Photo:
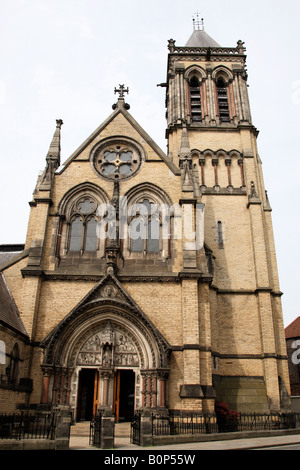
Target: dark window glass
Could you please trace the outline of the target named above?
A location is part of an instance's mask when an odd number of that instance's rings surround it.
[[[72,222],[71,226],[70,245],[70,251],[79,251],[81,250],[81,246],[82,232],[83,224],[79,217],[75,217],[77,218]]]
[[[218,221],[218,241],[219,245],[222,245],[223,243],[222,225],[222,222],[220,221]]]
[[[126,164],[122,164],[119,168],[119,173],[122,175],[129,175],[131,171],[131,169],[130,165]]]
[[[152,252],[156,253],[159,252],[159,222],[156,217],[152,216],[150,220],[148,222],[148,227],[147,248],[147,252]]]
[[[130,239],[131,251],[134,252],[142,252],[144,248],[144,240],[145,236],[144,231],[144,223],[143,218],[139,216],[131,222],[130,227]]]
[[[103,174],[106,176],[109,176],[114,174],[116,169],[115,165],[111,164],[106,164],[103,170]]]
[[[117,156],[117,152],[107,151],[104,153],[104,157],[107,162],[111,162],[115,160]]]
[[[190,97],[191,115],[192,121],[202,121],[201,100],[200,84],[198,79],[195,77],[193,77],[190,82]]]
[[[217,81],[218,108],[219,106],[219,115],[221,122],[229,122],[230,120],[229,106],[228,101],[227,88],[222,78]]]
[[[88,251],[96,251],[97,247],[97,234],[96,236],[97,221],[93,218],[87,222],[86,227],[86,231],[85,250]]]
[[[130,151],[125,152],[125,151],[120,153],[120,160],[124,162],[130,162],[132,158],[133,153]]]

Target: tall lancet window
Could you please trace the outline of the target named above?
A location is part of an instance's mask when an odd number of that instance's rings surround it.
[[[195,76],[193,77],[192,77],[189,84],[190,94],[190,99],[191,117],[192,121],[202,121],[201,99],[201,94],[200,83],[197,77]]]
[[[140,252],[144,251],[148,253],[159,253],[160,226],[159,215],[155,209],[155,205],[145,198],[142,202],[137,204],[137,217],[132,219],[131,226],[131,252]]]
[[[92,252],[97,250],[97,234],[96,236],[97,224],[96,212],[97,206],[96,201],[91,198],[83,196],[83,197],[77,200],[72,209],[72,214],[71,218],[70,231],[69,250],[72,251]]]
[[[228,101],[227,87],[223,79],[224,78],[219,78],[216,85],[217,89],[217,93],[218,103],[220,122],[230,122],[229,104]]]

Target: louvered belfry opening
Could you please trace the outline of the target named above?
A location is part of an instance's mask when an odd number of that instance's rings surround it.
[[[219,78],[217,82],[217,93],[218,99],[219,115],[221,122],[230,122],[229,106],[228,101],[227,88],[225,83],[223,79]]]
[[[191,111],[191,115],[192,121],[202,121],[201,99],[200,83],[199,82],[198,78],[194,76],[194,77],[191,78],[190,83],[190,97]]]

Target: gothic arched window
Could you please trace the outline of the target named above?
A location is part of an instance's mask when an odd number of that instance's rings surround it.
[[[216,85],[217,91],[218,107],[220,120],[222,122],[230,122],[230,118],[229,107],[227,89],[226,83],[224,82],[223,78],[219,78],[217,81]]]
[[[71,217],[69,243],[69,251],[97,251],[97,222],[96,215],[97,205],[93,198],[87,197],[85,196],[76,201],[72,208]]]
[[[57,222],[57,241],[55,251],[56,257],[58,262],[70,253],[72,257],[89,253],[95,253],[96,258],[100,258],[104,255],[105,245],[105,240],[102,233],[105,228],[102,224],[109,200],[105,192],[99,187],[92,183],[83,183],[69,190],[62,199],[58,207],[58,213],[59,219]]]
[[[126,206],[121,206],[120,211],[126,213],[126,225],[122,226],[123,253],[124,257],[139,258],[147,257],[165,260],[171,256],[171,234],[173,231],[173,219],[175,209],[166,193],[156,186],[149,183],[138,185],[138,186],[129,191],[124,200],[126,200]]]
[[[135,208],[136,214],[130,222],[130,230],[129,234],[130,238],[130,252],[136,252],[159,253],[160,227],[158,209],[154,205],[154,203],[146,199],[137,204]]]
[[[197,77],[193,76],[190,81],[189,83],[190,99],[190,103],[191,117],[192,121],[202,121],[201,95],[200,83]]]

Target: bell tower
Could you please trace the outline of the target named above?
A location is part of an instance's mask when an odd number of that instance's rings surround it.
[[[185,46],[178,46],[175,40],[169,39],[166,90],[166,109],[168,149],[170,159],[181,169],[181,199],[183,207],[200,202],[204,208],[204,246],[212,255],[213,264],[207,304],[210,310],[201,307],[204,296],[199,297],[199,324],[205,325],[205,338],[203,343],[207,351],[211,351],[212,367],[205,379],[200,375],[201,385],[209,384],[210,376],[218,397],[224,398],[224,383],[236,390],[236,397],[227,397],[228,401],[243,409],[239,401],[239,388],[246,388],[251,397],[250,381],[259,376],[265,387],[265,404],[261,409],[279,410],[289,387],[280,292],[271,217],[271,209],[264,185],[261,162],[257,146],[258,132],[252,122],[247,86],[246,50],[242,41],[237,41],[236,47],[222,47],[205,32],[203,19],[199,21],[198,16],[193,25],[193,31]],[[198,255],[194,253],[194,267],[201,270]],[[185,258],[191,260],[192,254],[187,255],[183,246],[183,269]],[[236,376],[247,377],[237,385]]]
[[[193,137],[192,142],[200,136],[204,145],[205,141],[211,142],[211,133],[215,129],[217,134],[223,129],[226,134],[229,129],[235,132],[245,127],[256,135],[256,130],[253,128],[248,97],[245,47],[243,42],[239,40],[236,47],[222,47],[205,32],[203,21],[194,23],[194,31],[185,46],[177,46],[175,40],[170,39],[168,46],[169,52],[168,59],[166,104],[167,110],[167,136],[169,140],[170,152],[176,155],[176,138],[178,139],[179,130],[186,124]]]

